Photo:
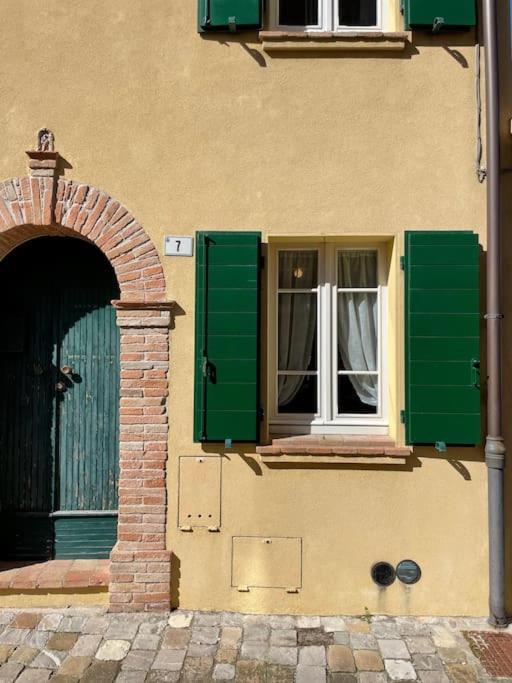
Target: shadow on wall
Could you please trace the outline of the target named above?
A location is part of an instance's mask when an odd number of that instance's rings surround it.
[[[504,314],[502,348],[503,374],[502,401],[503,433],[507,450],[507,464],[505,472],[505,527],[507,572],[506,585],[508,590],[507,601],[507,613],[512,615],[512,469],[511,465],[512,449],[512,317],[512,289],[510,277],[512,270],[512,232],[511,228],[512,206],[512,139],[510,133],[510,120],[512,113],[512,60],[511,15],[508,1],[498,4],[500,14],[498,24],[501,30],[499,37],[500,60],[501,116],[500,130],[501,146],[501,207],[502,309]]]

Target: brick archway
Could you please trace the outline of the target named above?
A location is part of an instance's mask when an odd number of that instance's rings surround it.
[[[90,241],[100,248],[114,267],[121,293],[121,300],[114,302],[121,339],[119,508],[118,541],[111,554],[110,611],[168,610],[170,606],[170,552],[166,550],[166,512],[167,506],[165,472],[168,435],[167,397],[168,393],[169,329],[172,305],[165,297],[165,281],[160,259],[148,235],[129,211],[106,193],[88,185],[57,177],[58,152],[28,152],[31,175],[10,179],[0,183],[0,259],[21,243],[38,236],[67,235]]]

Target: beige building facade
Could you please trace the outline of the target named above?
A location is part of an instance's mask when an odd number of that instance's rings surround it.
[[[478,50],[479,29],[407,30],[398,0],[377,1],[378,27],[340,27],[321,2],[322,26],[309,32],[274,25],[279,6],[267,7],[262,29],[198,33],[198,10],[194,2],[84,1],[72,4],[5,0],[0,65],[3,131],[0,247],[3,260],[31,239],[60,235],[95,243],[112,264],[119,286],[116,306],[120,343],[119,521],[111,565],[110,606],[116,610],[181,608],[286,614],[484,615],[488,612],[487,483],[482,443],[412,442],[406,431],[408,327],[407,272],[401,268],[407,233],[472,231],[478,238],[482,282],[486,248],[486,187],[477,174],[478,107],[475,83],[484,50]],[[261,233],[258,348],[259,438],[250,442],[230,437],[201,441],[194,437],[194,384],[197,410],[198,306],[200,234]],[[372,579],[372,567],[383,561],[395,569],[402,560],[412,560],[422,569],[419,580],[411,585],[397,578],[386,587]],[[191,256],[165,254],[165,237],[193,238]],[[26,160],[42,127],[54,132],[56,155],[43,148]],[[481,372],[482,439],[485,435],[485,366]],[[17,602],[10,591],[0,591],[0,604]],[[482,303],[480,326],[484,361],[485,329]],[[440,387],[439,401],[443,406],[450,389]]]

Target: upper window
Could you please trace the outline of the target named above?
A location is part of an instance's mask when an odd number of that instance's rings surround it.
[[[291,424],[333,428],[346,426],[369,427],[386,425],[386,396],[384,359],[385,331],[385,277],[382,250],[378,247],[344,247],[333,243],[316,248],[278,248],[275,257],[276,274],[275,313],[276,330],[273,339],[275,360],[273,373],[273,408],[271,421],[275,424]]]
[[[379,29],[382,25],[382,0],[274,0],[272,22],[275,27],[298,30],[338,31],[359,29]]]

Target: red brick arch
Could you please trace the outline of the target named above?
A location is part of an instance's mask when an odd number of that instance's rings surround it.
[[[58,158],[57,152],[28,152],[31,175],[9,179],[0,184],[0,259],[21,243],[39,236],[66,235],[90,241],[100,248],[114,268],[121,291],[121,300],[115,303],[121,340],[120,430],[119,507],[118,541],[111,554],[109,594],[111,611],[167,610],[170,606],[170,553],[166,548],[166,525],[167,505],[165,467],[167,458],[168,424],[167,408],[169,353],[169,328],[172,304],[166,300],[165,281],[160,259],[150,238],[128,209],[106,193],[87,184],[56,177]]]
[[[163,271],[157,252],[148,235],[127,208],[104,192],[89,185],[70,180],[60,179],[54,183],[53,178],[28,176],[10,179],[0,184],[0,258],[22,241],[38,235],[52,235],[52,227],[62,234],[69,231],[96,244],[104,253],[114,268],[121,290],[121,300],[145,302],[160,302],[165,296],[165,283]]]

